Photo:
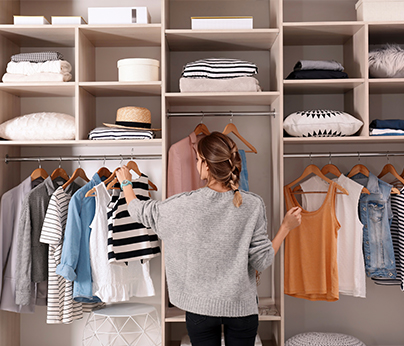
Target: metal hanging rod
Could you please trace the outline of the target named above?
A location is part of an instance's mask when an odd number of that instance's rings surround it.
[[[279,114],[275,111],[264,111],[236,112],[230,112],[232,111],[226,112],[172,112],[168,111],[166,114],[168,118],[173,117],[186,117],[203,116],[201,117],[208,116],[267,116],[271,115],[271,116],[275,117],[276,114]]]
[[[108,155],[86,156],[75,156],[43,157],[9,157],[7,154],[4,159],[5,163],[14,162],[32,162],[55,161],[59,162],[64,161],[100,161],[105,160],[103,161],[112,160],[142,160],[161,159],[162,154],[148,154],[146,155],[138,154],[136,155]]]
[[[400,156],[404,156],[404,152],[391,152],[387,151],[385,152],[366,152],[362,153],[358,152],[354,153],[298,153],[284,154],[283,157],[286,158],[329,158],[334,157],[332,158],[343,157],[354,157],[358,158],[367,157],[385,157]]]

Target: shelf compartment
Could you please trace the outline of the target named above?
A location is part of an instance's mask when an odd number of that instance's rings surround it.
[[[79,29],[94,46],[99,47],[152,47],[150,46],[156,47],[161,45],[161,24],[133,24],[129,25],[89,25],[85,27],[81,27]]]
[[[53,97],[57,96],[66,97],[74,97],[75,93],[75,82],[48,82],[46,83],[0,83],[0,91],[3,91],[19,97],[45,97],[49,96]]]
[[[170,106],[244,106],[248,105],[255,106],[266,106],[272,104],[280,96],[280,92],[253,92],[249,93],[237,92],[218,92],[216,93],[166,93],[165,95],[166,99]]]
[[[161,81],[156,82],[133,83],[129,82],[83,82],[79,83],[79,86],[87,91],[94,96],[98,97],[123,96],[161,96]]]
[[[391,94],[400,94],[404,93],[404,78],[379,78],[375,79],[369,79],[369,92],[372,93],[378,94],[382,93]]]
[[[270,50],[272,46],[279,34],[279,29],[253,29],[249,30],[165,30],[168,44],[171,51],[213,51],[218,50],[222,51],[245,50]]]
[[[0,35],[6,38],[18,46],[35,47],[74,47],[75,43],[75,26],[63,25],[64,26],[50,25],[39,26],[37,25],[33,26],[25,25],[0,25]]]
[[[315,80],[284,80],[284,90],[285,94],[319,94],[340,93],[344,93],[353,89],[364,83],[365,79],[356,78],[351,79],[337,79]]]
[[[283,29],[284,35],[284,45],[343,45],[364,27],[364,24],[360,22],[296,22],[294,23],[284,23]]]
[[[377,23],[369,23],[368,27],[369,33],[369,45],[378,44],[393,43],[400,44],[404,43],[404,22],[379,22]]]

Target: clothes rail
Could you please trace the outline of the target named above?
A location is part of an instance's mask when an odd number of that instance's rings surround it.
[[[283,155],[284,158],[323,158],[352,157],[360,158],[365,157],[386,157],[388,158],[394,156],[404,156],[404,152],[391,152],[388,151],[384,152],[366,152],[362,153],[358,152],[354,153],[292,153]]]
[[[7,154],[4,159],[5,163],[14,162],[32,162],[55,161],[59,161],[57,162],[66,161],[96,161],[101,160],[99,161],[105,160],[103,161],[112,160],[140,160],[161,159],[162,154],[148,154],[146,155],[139,154],[135,155],[108,155],[86,156],[72,156],[66,157],[68,156],[52,157],[9,157]]]
[[[279,114],[275,111],[259,111],[253,112],[255,111],[245,112],[234,112],[228,111],[230,112],[172,112],[168,111],[166,114],[167,118],[174,117],[179,117],[208,116],[267,116],[272,115],[274,118],[276,114]]]

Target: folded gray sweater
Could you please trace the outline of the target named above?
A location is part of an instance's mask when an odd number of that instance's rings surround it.
[[[263,200],[254,193],[241,191],[243,202],[239,209],[233,205],[233,191],[220,193],[205,187],[194,191],[175,195],[164,201],[141,201],[137,199],[132,200],[128,207],[128,211],[134,220],[152,228],[164,242],[165,263],[170,302],[183,310],[199,314],[213,316],[239,317],[258,313],[255,271],[263,271],[273,263],[274,251],[267,234],[267,219]]]

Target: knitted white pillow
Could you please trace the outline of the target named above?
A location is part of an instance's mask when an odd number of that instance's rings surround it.
[[[366,346],[363,342],[356,338],[352,336],[338,333],[329,333],[313,332],[304,333],[298,334],[290,338],[285,342],[285,346],[341,346]]]
[[[29,141],[36,140],[71,140],[75,138],[75,119],[73,116],[61,113],[46,112],[28,114],[6,121],[0,125],[0,137],[5,139],[14,140],[25,140]]]
[[[299,137],[332,137],[349,136],[355,134],[364,123],[351,115],[342,111],[324,110],[308,110],[306,111],[300,111],[290,114],[284,121],[283,128],[289,135]]]

